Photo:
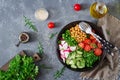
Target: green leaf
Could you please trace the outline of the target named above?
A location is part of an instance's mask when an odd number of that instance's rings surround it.
[[[60,78],[63,74],[65,70],[65,66],[64,65],[61,69],[56,71],[54,75],[54,79]]]
[[[38,49],[38,50],[41,55],[45,52],[43,52],[43,48],[41,42],[39,40]]]
[[[38,32],[38,31],[36,27],[30,19],[29,20],[26,16],[22,16],[24,17],[25,25],[26,26],[27,26],[31,29],[36,32]]]
[[[107,36],[108,35],[110,35],[110,31],[106,29]]]
[[[57,36],[57,32],[55,33],[50,34],[49,38],[52,39],[56,34]]]
[[[38,66],[37,66],[32,62],[34,62],[32,57],[24,56],[16,55],[15,58],[10,61],[9,66],[7,71],[1,71],[0,69],[0,80],[12,80],[10,79],[15,80],[28,80],[28,78],[32,78],[32,80],[34,80],[37,74],[38,74],[38,69],[39,71]]]

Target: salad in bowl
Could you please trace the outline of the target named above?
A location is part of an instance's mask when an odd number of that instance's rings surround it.
[[[67,67],[73,70],[81,71],[85,71],[93,69],[93,68],[99,64],[103,56],[101,55],[103,55],[103,51],[101,43],[100,43],[91,35],[86,33],[81,30],[80,29],[78,25],[81,21],[77,21],[70,23],[63,28],[60,32],[57,38],[57,54],[60,61]],[[92,28],[93,32],[101,36],[102,37],[103,37],[101,29],[100,29],[95,25],[92,23],[85,21],[92,26]]]

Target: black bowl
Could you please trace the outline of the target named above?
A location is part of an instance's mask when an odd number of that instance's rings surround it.
[[[94,63],[92,67],[88,68],[90,67],[80,68],[82,69],[78,68],[75,69],[70,67],[70,65],[68,65],[65,63],[63,61],[60,56],[59,43],[58,42],[62,36],[62,33],[66,32],[64,31],[71,28],[72,27],[76,26],[76,24],[78,24],[83,21],[73,21],[75,22],[72,22],[68,24],[59,32],[56,42],[57,44],[56,43],[57,49],[57,56],[60,62],[66,67],[72,70],[81,72],[85,71],[89,71],[94,69],[96,66],[100,64],[102,57],[103,59],[103,53],[100,57],[100,60],[98,60]],[[90,22],[86,21],[83,22],[85,22],[89,24],[92,28],[93,29],[95,30],[96,34],[103,38],[104,38],[104,36],[101,28],[100,27],[96,27],[98,26]]]

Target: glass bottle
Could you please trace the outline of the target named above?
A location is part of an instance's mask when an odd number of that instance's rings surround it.
[[[101,18],[107,14],[108,10],[106,5],[102,2],[97,2],[93,3],[90,7],[90,15],[93,17],[99,19],[97,18]]]

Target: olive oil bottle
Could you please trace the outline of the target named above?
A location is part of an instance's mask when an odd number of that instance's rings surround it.
[[[101,18],[107,14],[108,10],[105,4],[101,2],[97,2],[93,3],[90,7],[90,15],[93,17],[99,19],[97,18]]]

